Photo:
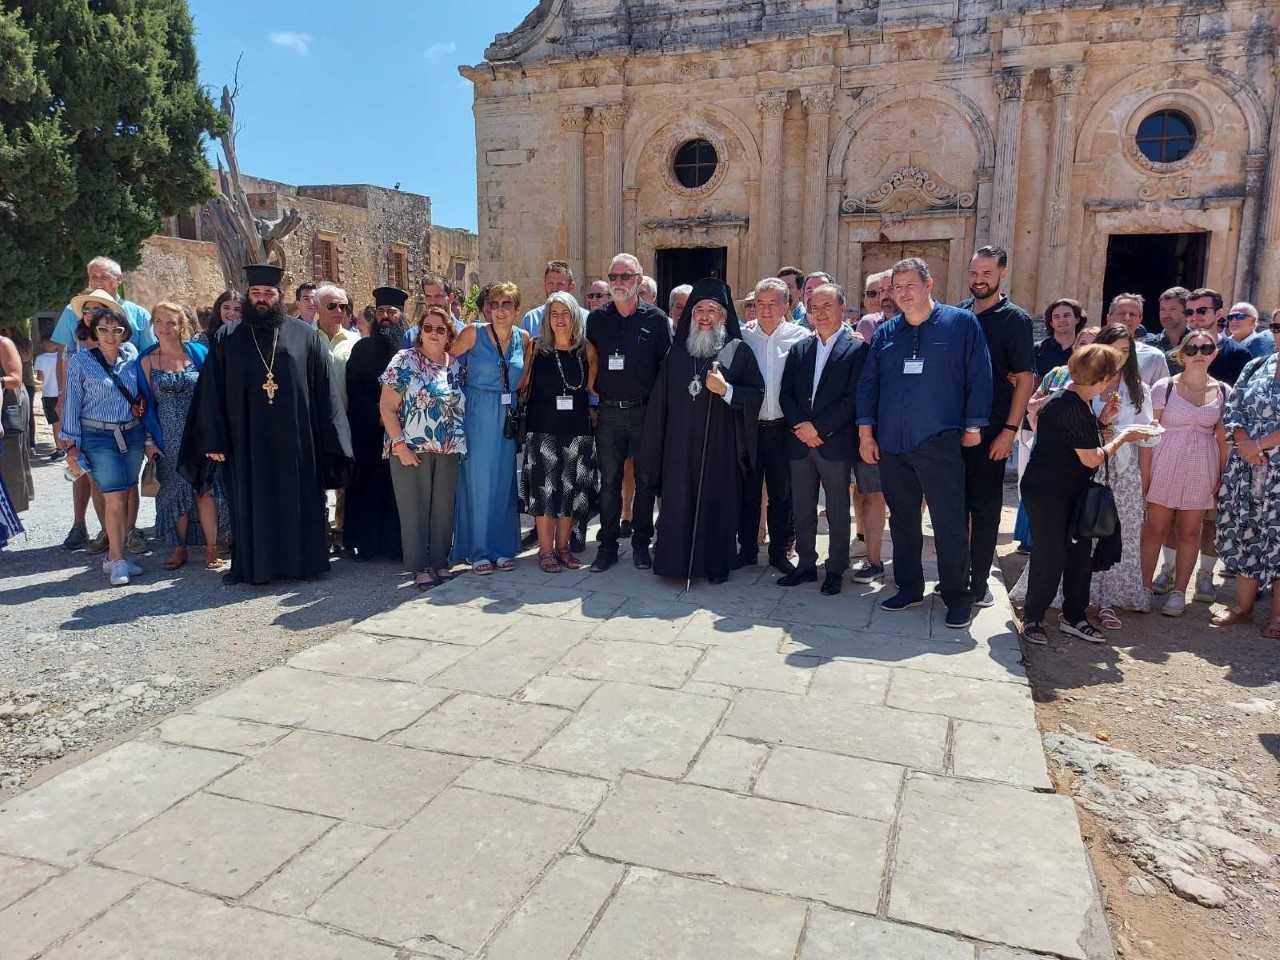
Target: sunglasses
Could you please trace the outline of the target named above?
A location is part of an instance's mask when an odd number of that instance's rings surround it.
[[[602,299],[606,298],[607,295],[603,293],[588,293],[586,297],[589,300]]]
[[[96,326],[96,331],[99,336],[111,336],[120,337],[125,334],[125,328],[121,326]]]
[[[1253,319],[1249,314],[1242,312],[1234,312],[1227,315],[1226,319],[1229,321],[1239,321],[1249,319]]]
[[[638,276],[639,274],[632,272],[626,272],[622,273],[608,273],[607,277],[610,282],[628,282]]]
[[[1184,310],[1184,316],[1190,317],[1194,315],[1203,316],[1214,312],[1216,308],[1209,306],[1204,306],[1191,309]]]
[[[1217,345],[1208,343],[1195,344],[1187,345],[1182,348],[1182,353],[1188,357],[1197,355],[1210,356],[1217,350]]]
[[[439,334],[444,335],[448,333],[448,329],[445,325],[427,324],[423,323],[421,327],[422,332],[429,334]]]
[[[511,300],[490,300],[487,302],[489,309],[500,309],[506,311],[514,310],[516,306],[515,302]]]
[[[331,311],[337,310],[335,311],[344,312],[349,311],[350,307],[349,303],[336,302],[326,303],[324,308]]]

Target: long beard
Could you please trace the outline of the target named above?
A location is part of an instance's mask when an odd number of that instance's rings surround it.
[[[257,305],[247,297],[242,301],[242,317],[243,321],[254,327],[273,328],[281,325],[284,318],[284,313],[278,301],[271,305]]]
[[[686,339],[686,350],[694,358],[704,358],[716,356],[726,343],[727,336],[724,325],[718,325],[704,332],[696,324],[691,326]]]
[[[404,322],[388,324],[381,324],[376,327],[376,335],[383,344],[394,351],[399,350],[406,330]]]

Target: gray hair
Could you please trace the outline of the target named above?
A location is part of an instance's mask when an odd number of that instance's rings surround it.
[[[682,295],[688,297],[692,292],[692,285],[688,284],[682,284],[672,289],[669,295],[668,308],[668,314],[674,308],[674,304],[677,297]]]
[[[1113,297],[1108,308],[1108,313],[1114,310],[1115,304],[1119,301],[1129,301],[1136,302],[1140,308],[1145,308],[1145,301],[1144,296],[1138,293],[1124,292]]]
[[[642,275],[640,289],[651,296],[656,298],[658,290],[656,281],[651,277],[646,275]]]
[[[1253,319],[1258,320],[1260,316],[1256,306],[1246,301],[1242,301],[1232,304],[1231,311],[1235,311],[1236,308],[1240,308],[1240,310],[1250,315]]]
[[[336,295],[349,300],[347,292],[342,288],[332,283],[326,282],[311,292],[311,299],[314,304],[319,305],[325,296]]]
[[[786,282],[776,277],[768,277],[759,281],[754,288],[754,292],[757,298],[762,291],[770,290],[782,293],[787,302],[790,303],[790,290]]]
[[[840,306],[844,306],[845,302],[845,294],[842,286],[834,281],[829,281],[823,283],[813,290],[814,294],[825,288],[830,288],[836,293],[837,302]]]
[[[86,266],[86,270],[90,270],[97,266],[111,271],[114,276],[119,277],[123,276],[122,268],[118,262],[105,256],[99,256],[92,259]]]
[[[575,298],[566,291],[556,291],[545,300],[543,322],[537,340],[537,349],[539,353],[549,355],[554,354],[556,350],[555,341],[555,334],[550,321],[551,306],[558,303],[569,309],[572,321],[570,332],[570,350],[575,351],[583,348],[585,341],[585,327],[582,309]]]
[[[640,262],[637,257],[632,254],[623,252],[616,254],[611,258],[610,263],[617,260],[626,260],[630,265],[632,272],[643,275],[643,270]]]

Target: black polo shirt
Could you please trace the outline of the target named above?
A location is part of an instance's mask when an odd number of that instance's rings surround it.
[[[667,316],[655,306],[639,301],[636,311],[629,317],[620,316],[614,303],[592,310],[587,320],[587,338],[597,349],[596,391],[602,399],[626,401],[648,398],[662,362],[671,346],[672,338]],[[610,357],[621,355],[622,370],[611,369]]]
[[[1007,378],[1007,374],[1030,373],[1036,369],[1031,317],[1027,312],[1002,295],[996,304],[981,313],[974,310],[974,301],[971,297],[957,306],[975,313],[986,337],[991,361],[993,380],[992,409],[989,425],[989,430],[997,430],[1008,422],[1013,398],[1014,388]]]
[[[1055,368],[1066,364],[1072,352],[1072,346],[1062,347],[1051,334],[1035,345],[1035,372],[1038,378],[1042,378]]]

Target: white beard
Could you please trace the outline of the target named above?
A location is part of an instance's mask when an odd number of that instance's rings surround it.
[[[686,349],[691,356],[697,358],[704,358],[716,356],[726,343],[726,333],[724,325],[720,324],[703,332],[696,324],[692,324],[686,339]]]

